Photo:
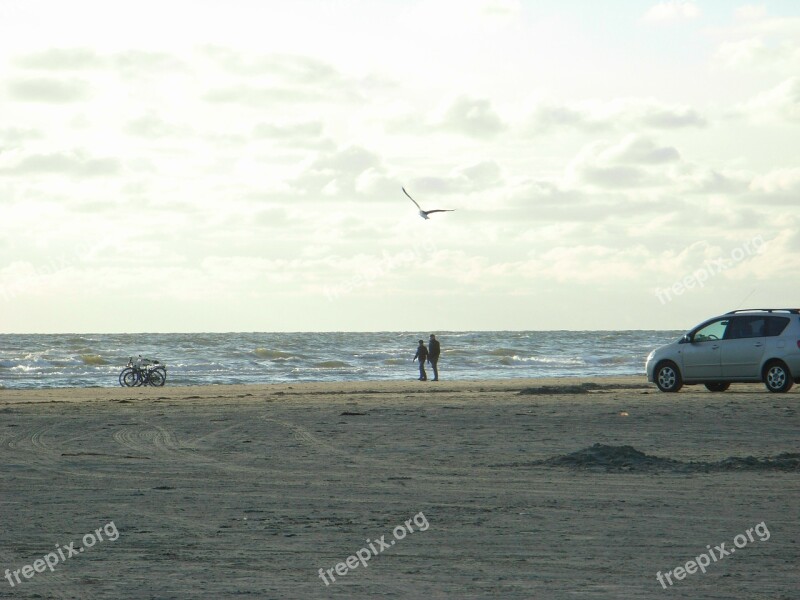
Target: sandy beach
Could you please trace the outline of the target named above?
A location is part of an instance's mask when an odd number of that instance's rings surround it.
[[[462,382],[381,382],[105,389],[0,390],[0,449],[3,459],[0,518],[0,598],[507,598],[511,599],[796,598],[800,585],[800,470],[798,463],[799,393],[769,394],[762,386],[738,385],[719,395],[694,386],[676,394],[662,394],[640,377]],[[686,565],[724,543],[703,573]],[[36,560],[62,553],[52,570]],[[657,573],[672,572],[671,584],[658,582]]]

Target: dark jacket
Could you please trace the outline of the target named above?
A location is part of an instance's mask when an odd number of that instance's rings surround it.
[[[429,343],[429,358],[432,360],[438,360],[440,353],[440,345],[438,340],[431,340]]]
[[[428,349],[423,345],[419,345],[413,360],[417,359],[422,363],[426,361],[428,356]]]

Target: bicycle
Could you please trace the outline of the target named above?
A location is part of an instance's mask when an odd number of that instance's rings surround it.
[[[166,366],[159,362],[161,361],[142,358],[141,354],[135,362],[131,356],[127,365],[121,372],[118,379],[121,386],[126,387],[153,386],[158,387],[164,386],[166,379]]]

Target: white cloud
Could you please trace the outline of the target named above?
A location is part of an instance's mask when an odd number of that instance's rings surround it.
[[[68,103],[80,101],[88,97],[90,88],[89,84],[85,81],[77,79],[42,78],[24,78],[10,81],[7,86],[9,95],[13,100],[25,102],[60,103]]]
[[[360,195],[381,196],[390,188],[400,189],[398,185],[392,185],[381,159],[378,155],[360,146],[350,146],[342,149],[322,150],[290,184],[295,192],[312,200],[319,194],[329,197]]]
[[[32,54],[28,54],[18,58],[13,62],[18,66],[29,69],[50,70],[81,70],[105,66],[107,60],[91,48],[51,48]]]
[[[721,38],[713,57],[714,62],[730,69],[749,68],[787,73],[796,73],[800,64],[800,16],[769,16],[764,7],[745,6],[736,11],[736,20],[731,25],[714,30],[714,36]]]
[[[800,197],[800,167],[790,167],[777,169],[756,177],[752,181],[750,187],[753,191],[762,192],[768,194],[791,194],[796,197]]]
[[[613,144],[601,141],[590,143],[582,149],[567,169],[569,179],[578,184],[586,184],[602,188],[621,189],[661,185],[668,181],[664,171],[664,165],[678,161],[681,156],[674,147],[658,145],[649,138],[634,135],[630,135]]]
[[[466,97],[458,97],[449,107],[443,117],[441,125],[444,129],[480,138],[492,137],[498,134],[506,127],[492,107],[491,102],[485,99],[474,99]]]
[[[657,4],[648,9],[643,18],[645,21],[665,23],[697,19],[700,15],[700,10],[695,2],[684,0],[669,0]]]
[[[0,169],[0,175],[67,175],[75,177],[92,176],[104,176],[113,175],[119,172],[122,166],[118,159],[111,157],[98,158],[89,156],[83,152],[57,152],[45,154],[28,154],[16,153],[0,157]]]
[[[522,10],[521,0],[484,0],[482,7],[482,12],[489,16],[507,18],[519,16]]]
[[[759,94],[743,105],[743,110],[747,113],[751,114],[760,119],[786,121],[795,123],[800,122],[800,76],[794,76],[782,82],[773,88]]]
[[[161,117],[156,113],[152,111],[128,122],[126,130],[133,135],[151,139],[157,139],[175,136],[184,136],[191,135],[191,129],[187,126],[169,122]]]
[[[483,190],[493,186],[502,184],[502,169],[495,161],[482,161],[478,163],[463,167],[457,167],[445,176],[419,176],[412,179],[411,184],[412,188],[422,193],[437,194],[460,194],[471,193]]]
[[[633,98],[618,98],[609,101],[595,100],[572,104],[558,103],[542,103],[534,110],[531,121],[531,130],[534,134],[570,130],[576,130],[593,133],[611,130],[619,130],[628,131],[633,128],[666,129],[699,128],[707,126],[707,120],[697,109],[683,105],[669,105],[651,99]]]
[[[751,67],[773,69],[784,69],[800,65],[800,44],[795,40],[786,40],[770,39],[766,40],[762,37],[752,37],[728,42],[723,42],[718,46],[714,59],[729,68]]]
[[[760,19],[767,15],[766,7],[762,5],[746,5],[735,8],[735,15],[737,19],[746,20],[751,20]]]
[[[5,142],[9,144],[16,144],[30,140],[36,140],[41,139],[45,136],[41,130],[31,127],[7,127],[0,130],[0,142]]]

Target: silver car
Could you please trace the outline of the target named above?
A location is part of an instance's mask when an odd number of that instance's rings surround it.
[[[703,322],[674,342],[652,351],[647,358],[646,367],[648,382],[654,382],[663,392],[678,392],[684,384],[703,384],[712,392],[726,391],[732,382],[764,382],[770,392],[787,392],[795,382],[800,382],[800,309],[749,309],[733,311]]]

